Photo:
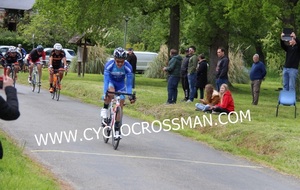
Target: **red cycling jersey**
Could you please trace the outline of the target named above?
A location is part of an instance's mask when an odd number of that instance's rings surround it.
[[[37,50],[36,48],[34,49],[29,53],[28,58],[29,63],[30,61],[34,63],[40,62],[40,57],[44,58],[42,59],[45,60],[46,56],[46,54],[43,50],[41,56],[40,53],[39,55]]]

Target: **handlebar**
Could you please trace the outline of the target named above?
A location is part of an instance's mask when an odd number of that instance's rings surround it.
[[[119,92],[115,92],[107,91],[106,94],[107,96],[108,93],[118,95],[122,95],[135,96],[136,92],[131,93],[133,94],[129,93]]]

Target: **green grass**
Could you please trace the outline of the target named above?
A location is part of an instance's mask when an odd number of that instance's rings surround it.
[[[42,167],[36,162],[30,159],[24,154],[22,149],[17,146],[7,135],[0,131],[0,137],[4,150],[4,156],[2,160],[0,160],[0,189],[8,189],[6,190],[15,189],[22,189],[26,190],[37,189],[53,190],[57,189],[61,189],[62,185],[60,185],[58,181],[47,170]]]
[[[199,124],[194,130],[184,125],[184,129],[173,131],[193,139],[204,142],[217,149],[230,152],[230,153],[244,157],[250,160],[255,161],[285,173],[300,177],[300,134],[299,113],[296,119],[294,117],[294,107],[280,106],[279,111],[279,116],[275,117],[277,102],[279,93],[277,90],[281,85],[281,77],[272,75],[272,77],[268,77],[262,84],[259,105],[255,106],[251,105],[252,99],[250,89],[250,84],[234,84],[231,89],[235,102],[235,107],[237,112],[245,113],[249,110],[251,121],[244,119],[236,123],[223,125],[218,121],[218,115],[212,115],[213,121],[218,123],[217,125],[201,127]],[[202,120],[204,113],[195,111],[194,102],[189,104],[180,102],[174,105],[164,105],[167,98],[167,83],[165,79],[154,79],[146,78],[141,75],[137,75],[136,80],[137,103],[127,106],[124,110],[125,114],[151,122],[156,119],[162,121],[166,119],[179,118],[185,118],[198,116]],[[79,77],[74,73],[69,73],[62,82],[63,86],[62,93],[78,99],[84,102],[96,105],[100,107],[104,104],[100,99],[103,93],[103,75],[86,74],[85,77]],[[48,83],[46,80],[48,76],[47,72],[44,72],[43,79],[43,87],[48,88]],[[20,73],[19,82],[26,81],[27,74]],[[183,92],[180,85],[179,87],[178,100],[183,99]],[[227,116],[222,116],[222,121],[228,121]],[[237,117],[231,116],[232,121]],[[241,120],[242,116],[237,118]]]

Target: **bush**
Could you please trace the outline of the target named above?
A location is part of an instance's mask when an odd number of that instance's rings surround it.
[[[161,47],[157,57],[155,58],[154,62],[151,62],[148,69],[145,71],[144,76],[150,78],[166,78],[167,76],[166,72],[162,71],[162,68],[168,65],[168,49],[166,45],[165,45],[161,46]]]
[[[5,29],[1,29],[0,27],[0,45],[8,45],[17,46],[18,44],[22,44],[22,46],[27,52],[31,50],[31,48],[32,48],[30,44],[25,43],[25,39],[20,36],[15,32],[9,31]]]
[[[104,73],[104,66],[107,61],[107,58],[110,56],[108,55],[110,54],[106,53],[106,49],[97,44],[97,45],[90,47],[88,47],[88,60],[86,64],[85,65],[85,73],[97,74]],[[77,72],[78,66],[77,57],[72,60],[71,66],[70,68],[71,72]]]
[[[236,83],[247,84],[249,81],[249,71],[244,65],[244,61],[243,54],[239,45],[236,49],[237,50],[230,50],[228,55],[230,60],[229,65],[229,69],[228,73],[229,81],[232,83]]]

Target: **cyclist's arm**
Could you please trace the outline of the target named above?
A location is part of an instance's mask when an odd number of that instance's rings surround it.
[[[104,81],[103,90],[103,94],[107,94],[106,93],[108,89],[110,76],[109,75],[109,71],[106,69],[105,68],[104,75]]]
[[[125,72],[126,76],[126,89],[127,93],[131,94],[132,92],[132,85],[133,79],[133,75],[132,71],[133,73],[132,67],[126,60],[125,62],[125,70],[126,74]]]
[[[64,68],[65,69],[67,69],[67,64],[66,57],[63,57],[62,60],[63,60]]]
[[[50,68],[54,67],[52,66],[53,58],[51,55],[49,58],[49,68]]]
[[[41,61],[46,61],[46,54],[44,50],[42,53],[42,58],[43,60]]]
[[[31,54],[28,54],[28,58],[27,59],[30,65],[34,64],[33,63],[31,56]]]

